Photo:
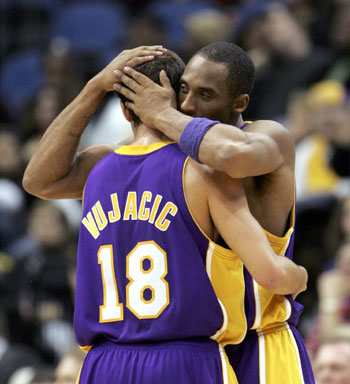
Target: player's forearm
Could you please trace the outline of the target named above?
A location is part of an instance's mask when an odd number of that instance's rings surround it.
[[[277,273],[272,285],[269,289],[272,292],[276,294],[286,295],[287,294],[296,294],[306,290],[308,277],[307,272],[305,268],[296,264],[291,260],[286,257],[282,256],[277,256],[278,263],[278,267],[279,273]]]
[[[23,187],[30,193],[45,197],[45,189],[51,184],[63,178],[69,173],[73,166],[74,160],[80,140],[80,138],[91,117],[95,112],[105,94],[96,84],[92,78],[79,94],[56,118],[49,127],[41,139],[37,148],[25,171],[23,181]]]
[[[198,154],[200,162],[209,166],[214,169],[224,172],[232,178],[241,178],[264,173],[272,169],[266,170],[266,166],[260,170],[259,163],[256,162],[256,154],[258,151],[257,144],[253,144],[252,139],[257,135],[252,133],[248,135],[236,127],[224,124],[214,124],[203,137],[200,143]],[[169,108],[153,116],[152,125],[171,139],[179,143],[184,130],[187,125],[193,118],[182,113],[172,108]]]
[[[175,142],[179,143],[181,135],[183,131],[186,126],[192,119],[192,117],[185,115],[177,110],[173,108],[168,108],[155,115],[151,115],[148,117],[152,118],[152,127],[153,127],[159,130],[168,137]]]
[[[202,163],[207,165],[216,170],[223,171],[230,175],[231,169],[231,165],[235,164],[234,169],[238,172],[241,168],[236,162],[234,157],[241,155],[240,148],[247,140],[246,135],[237,129],[234,133],[235,127],[222,124],[215,124],[204,136],[199,148],[199,158]],[[184,130],[186,126],[193,118],[182,113],[173,108],[167,108],[153,117],[152,126],[159,130],[172,140],[179,143]],[[237,177],[238,173],[234,176]]]
[[[250,137],[238,128],[234,126],[223,124],[216,124],[208,130],[200,144],[198,155],[200,161],[214,169],[222,171],[233,178],[240,178],[256,175],[256,168],[252,167],[252,162],[250,157],[250,151],[247,149],[250,144]]]

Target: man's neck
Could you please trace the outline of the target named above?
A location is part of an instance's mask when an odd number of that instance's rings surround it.
[[[243,125],[244,121],[242,115],[239,115],[237,119],[234,121],[233,121],[232,125],[233,125],[239,128],[240,127]]]
[[[130,145],[150,145],[159,142],[166,141],[170,141],[170,139],[158,130],[150,128],[143,124],[141,124],[136,127],[132,127],[135,133],[134,138]]]

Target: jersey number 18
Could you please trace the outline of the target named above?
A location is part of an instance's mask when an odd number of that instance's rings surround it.
[[[167,272],[167,260],[166,253],[158,244],[153,241],[139,242],[126,257],[126,275],[129,281],[126,287],[126,306],[137,318],[144,319],[157,318],[169,304],[169,290],[168,283],[165,279]],[[115,276],[113,249],[113,245],[104,245],[99,248],[98,255],[98,262],[101,266],[101,270],[103,289],[103,305],[100,306],[100,322],[105,322],[122,321],[124,318],[124,304],[119,302],[117,282]]]

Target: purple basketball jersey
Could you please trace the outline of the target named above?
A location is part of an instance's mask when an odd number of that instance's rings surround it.
[[[78,344],[87,347],[104,340],[120,343],[147,342],[211,336],[223,325],[223,315],[205,268],[206,255],[209,241],[199,230],[188,211],[183,190],[183,171],[186,158],[175,143],[159,143],[149,146],[125,146],[108,155],[93,168],[86,183],[78,249],[76,299],[74,319],[74,328]]]

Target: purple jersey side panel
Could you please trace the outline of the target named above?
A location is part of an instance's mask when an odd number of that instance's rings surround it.
[[[74,319],[74,327],[77,340],[81,346],[93,345],[104,339],[120,343],[169,340],[213,335],[223,322],[221,309],[206,272],[205,263],[208,241],[195,225],[187,208],[183,192],[182,181],[183,168],[186,157],[175,144],[168,144],[149,153],[137,155],[112,153],[100,161],[90,173],[85,190],[82,222],[79,237],[77,271],[76,304]]]

